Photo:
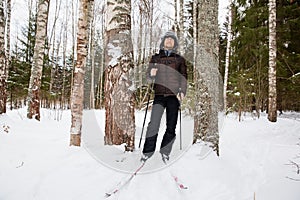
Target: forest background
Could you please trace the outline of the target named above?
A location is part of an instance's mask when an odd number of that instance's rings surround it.
[[[219,16],[223,16],[218,30],[214,29],[214,34],[218,34],[218,52],[218,69],[220,77],[216,87],[223,88],[223,81],[226,74],[226,62],[228,67],[228,76],[226,92],[227,97],[225,105],[226,112],[255,112],[259,118],[261,112],[268,111],[269,90],[269,44],[269,1],[265,0],[235,0],[229,3],[228,11],[222,10]],[[134,108],[139,109],[144,109],[147,95],[147,89],[144,75],[151,55],[157,51],[161,35],[166,31],[172,29],[178,34],[181,42],[180,53],[188,60],[189,84],[189,90],[188,95],[183,106],[187,113],[193,116],[197,115],[195,97],[199,93],[204,94],[209,88],[199,88],[196,82],[195,67],[195,41],[201,37],[200,17],[202,1],[197,1],[196,8],[193,1],[130,1],[130,10],[119,7],[118,13],[129,12],[133,56],[132,69],[129,76],[133,84],[134,98]],[[80,3],[76,1],[66,1],[52,0],[47,13],[48,17],[46,38],[43,55],[40,97],[39,105],[44,108],[57,109],[71,109],[71,95],[73,87],[75,67],[78,57],[76,46],[78,30],[78,23]],[[6,92],[2,97],[6,96],[9,109],[15,109],[27,106],[31,72],[34,61],[34,53],[37,36],[39,2],[32,0],[25,1],[21,10],[16,8],[20,5],[18,1],[2,0],[5,32],[4,42],[7,67],[5,68]],[[281,112],[287,110],[300,111],[300,31],[300,16],[299,1],[289,0],[278,0],[276,7],[277,19],[276,17],[277,69],[276,77],[277,109]],[[105,107],[105,71],[107,66],[105,39],[107,32],[107,1],[93,1],[93,8],[88,11],[88,40],[86,62],[84,77],[84,90],[83,105],[85,109],[100,109]],[[226,61],[226,53],[230,34],[229,59]],[[224,94],[219,93],[217,98],[222,99]],[[195,30],[199,35],[195,38]],[[198,18],[193,17],[197,13]]]

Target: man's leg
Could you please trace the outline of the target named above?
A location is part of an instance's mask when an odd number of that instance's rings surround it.
[[[172,149],[172,147],[176,137],[176,133],[175,133],[177,122],[178,116],[179,102],[176,96],[169,96],[166,105],[166,116],[167,126],[165,134],[164,134],[160,149],[160,153],[166,155],[168,157]]]
[[[163,102],[160,100],[163,100],[159,97],[154,99],[154,103],[152,109],[150,121],[148,125],[146,134],[146,138],[143,149],[143,154],[148,157],[151,157],[155,151],[157,138],[161,120],[164,110]]]

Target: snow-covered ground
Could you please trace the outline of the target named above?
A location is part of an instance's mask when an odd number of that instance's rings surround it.
[[[165,166],[157,152],[127,186],[107,199],[134,200],[151,200],[155,199],[166,200],[262,200],[300,200],[300,174],[296,164],[300,165],[300,113],[289,112],[279,116],[277,123],[270,123],[264,113],[259,120],[249,115],[244,116],[242,121],[238,122],[236,114],[231,114],[225,118],[221,127],[220,142],[220,157],[216,156],[203,142],[190,146],[192,136],[193,122],[191,118],[184,116],[182,126],[183,150],[179,150],[179,137],[177,137],[169,166]],[[105,199],[104,194],[112,190],[120,181],[125,180],[139,166],[140,148],[131,153],[123,153],[122,147],[110,146],[103,146],[104,111],[88,111],[84,112],[83,139],[82,147],[69,147],[70,111],[42,110],[41,122],[26,119],[26,109],[10,111],[4,115],[0,115],[0,200],[29,200],[33,199],[42,200],[52,199],[67,200],[94,200]],[[144,113],[136,112],[136,119],[137,130],[136,137],[136,145],[138,145]],[[176,185],[171,175],[176,175],[189,188],[181,191]],[[163,120],[160,137],[164,130],[164,122]]]

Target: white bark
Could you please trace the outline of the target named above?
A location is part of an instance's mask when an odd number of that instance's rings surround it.
[[[7,0],[7,7],[6,14],[7,12],[6,23],[6,81],[8,78],[8,74],[10,66],[11,61],[10,50],[11,40],[10,42],[11,25],[11,0]]]
[[[84,88],[84,78],[86,63],[87,52],[88,32],[88,6],[89,0],[81,0],[79,10],[78,28],[77,39],[77,59],[75,68],[74,73],[74,77],[73,88],[71,96],[71,113],[72,117],[71,122],[71,128],[70,133],[71,131],[70,145],[79,146],[81,145],[81,141],[82,119],[83,108]]]
[[[269,91],[268,112],[268,117],[269,121],[274,122],[278,121],[277,120],[277,101],[276,80],[276,53],[277,49],[276,44],[276,0],[269,0],[269,70],[268,74],[269,80]]]
[[[122,1],[114,0],[109,0],[107,3],[107,14],[106,37],[107,35],[106,56],[105,58],[107,67],[105,71],[105,108],[106,112],[105,133],[105,144],[111,145],[114,144],[121,144],[126,143],[126,150],[131,152],[134,148],[135,123],[134,106],[134,98],[132,93],[129,88],[132,86],[132,81],[129,77],[129,73],[133,65],[133,47],[131,37],[131,18],[130,14],[131,10],[131,0]]]
[[[28,95],[28,108],[27,117],[31,119],[32,118],[34,117],[35,119],[40,120],[40,91],[42,74],[43,66],[43,62],[45,46],[46,33],[47,31],[48,13],[50,0],[40,0],[39,3],[38,7],[37,20],[37,26],[35,46],[34,49],[33,62],[31,70],[31,75],[29,84]]]
[[[56,23],[60,12],[61,2],[62,1],[56,0],[55,9],[54,20],[50,36],[49,40],[49,44],[51,44],[52,48],[51,57],[49,54],[50,48],[48,48],[48,53],[47,53],[51,58],[52,62],[51,73],[50,81],[49,92],[52,93],[53,86],[55,73],[56,69],[56,65],[58,65],[54,62],[55,58],[55,52],[56,34]],[[52,45],[51,43],[52,41]]]
[[[179,16],[179,35],[178,33],[179,39],[179,51],[181,55],[184,55],[184,0],[179,0],[179,9],[180,7]]]
[[[65,107],[65,104],[68,102],[65,102],[65,92],[66,74],[67,65],[66,61],[66,57],[68,41],[68,33],[69,15],[68,6],[66,6],[65,15],[64,29],[63,44],[63,81],[62,86],[61,99],[61,103],[62,107]]]
[[[197,36],[198,35],[197,32],[197,4],[198,0],[194,0],[193,3],[193,62],[194,70],[193,68],[194,74],[193,76],[195,81],[197,78],[197,70],[196,68],[197,64],[196,60],[197,62],[197,45],[198,41]]]
[[[232,35],[232,0],[229,0],[229,5],[228,20],[228,25],[227,42],[226,51],[225,62],[225,66],[224,83],[224,89],[223,93],[224,99],[224,109],[226,112],[227,108],[227,92],[228,78],[228,74],[230,62],[231,47]]]
[[[6,98],[7,100],[6,93],[6,68],[5,61],[6,63],[5,52],[5,26],[4,7],[4,0],[0,0],[0,114],[5,113],[6,113]]]
[[[92,17],[91,23],[90,44],[91,52],[90,50],[91,64],[91,78],[90,95],[90,109],[94,109],[95,107],[95,72],[95,21],[94,19],[95,13],[94,6],[91,12],[92,12],[91,18]]]

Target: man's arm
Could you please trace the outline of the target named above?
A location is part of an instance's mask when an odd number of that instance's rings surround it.
[[[180,80],[180,86],[181,94],[182,92],[185,97],[187,90],[187,69],[186,62],[184,58],[182,58],[182,62],[180,66],[181,79]]]
[[[155,78],[158,68],[157,67],[157,63],[155,61],[154,56],[152,56],[151,60],[150,60],[148,68],[147,67],[146,78],[148,83],[152,83]]]

